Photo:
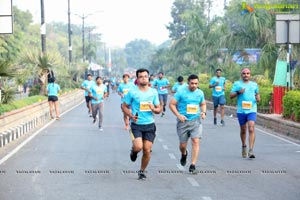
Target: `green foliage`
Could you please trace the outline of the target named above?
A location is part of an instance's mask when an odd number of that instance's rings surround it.
[[[39,85],[35,85],[31,87],[29,92],[29,96],[35,96],[40,94],[41,86]]]
[[[283,117],[287,118],[300,122],[300,91],[288,91],[283,98]]]
[[[30,105],[34,103],[39,102],[46,99],[48,97],[44,96],[31,96],[33,97],[28,97],[21,100],[14,101],[9,104],[1,104],[0,107],[0,115],[1,115],[6,112],[9,112],[16,109],[22,108],[26,106]]]
[[[2,94],[1,95],[0,103],[5,104],[7,104],[13,101],[15,96],[15,88],[13,87],[8,86],[10,85],[5,84],[1,89]]]

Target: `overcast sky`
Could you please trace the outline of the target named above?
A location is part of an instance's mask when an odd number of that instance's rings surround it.
[[[82,20],[74,14],[85,15],[92,13],[96,13],[86,18],[85,24],[98,27],[99,28],[95,31],[103,34],[103,41],[112,46],[124,47],[125,44],[135,39],[146,39],[155,44],[158,45],[167,40],[169,33],[165,27],[172,19],[170,14],[172,5],[174,0],[70,0],[72,17],[71,15],[71,24],[82,24]],[[67,14],[68,6],[68,0],[44,0],[45,8],[45,19],[47,23],[54,21],[61,21],[67,23],[68,18]],[[22,10],[28,10],[32,13],[36,23],[40,23],[40,0],[13,0],[13,4]]]

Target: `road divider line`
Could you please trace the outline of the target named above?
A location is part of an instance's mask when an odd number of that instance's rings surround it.
[[[163,145],[163,147],[166,151],[167,150],[169,149],[167,145]]]
[[[176,164],[177,168],[182,171],[185,171],[185,168],[179,164]]]
[[[212,198],[211,197],[207,197],[205,196],[201,198],[204,200],[212,200]]]
[[[173,153],[169,153],[169,157],[172,159],[176,160],[176,158],[174,154]]]
[[[193,178],[192,177],[188,177],[187,179],[193,187],[199,187],[200,186],[198,182]]]
[[[41,128],[35,132],[29,137],[19,145],[10,152],[0,160],[0,165],[1,165],[15,154],[28,143],[36,136],[45,129],[53,123],[57,121],[56,120],[52,120],[46,124]],[[61,116],[65,115],[67,113],[78,106],[81,105],[83,101],[78,104],[72,107],[61,114]]]

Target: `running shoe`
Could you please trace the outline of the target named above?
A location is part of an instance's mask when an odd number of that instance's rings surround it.
[[[96,118],[93,119],[93,124],[97,123],[96,122]]]
[[[256,157],[255,156],[253,152],[253,149],[249,149],[248,156],[248,157],[252,159]]]
[[[141,180],[145,180],[147,178],[143,170],[139,170],[138,173],[138,179]]]
[[[195,165],[191,164],[189,168],[189,172],[193,174],[197,174],[196,168]]]
[[[164,117],[165,113],[163,112],[162,111],[161,117]]]
[[[220,122],[222,126],[225,126],[225,124],[224,120],[220,120],[222,121]]]
[[[181,156],[180,162],[182,166],[185,166],[187,161],[187,157],[188,153],[186,149],[186,154],[184,155],[183,153]]]
[[[103,128],[101,127],[99,127],[99,131],[102,132],[103,130]]]
[[[60,120],[60,117],[58,116],[57,115],[56,120]]]
[[[247,146],[242,146],[242,157],[245,158],[246,158],[248,154],[247,153]]]
[[[135,162],[137,158],[137,154],[139,153],[132,151],[134,150],[131,150],[130,157],[131,161],[134,162]]]
[[[217,118],[214,118],[214,125],[217,125]]]

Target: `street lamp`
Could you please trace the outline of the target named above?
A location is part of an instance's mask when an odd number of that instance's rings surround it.
[[[102,12],[104,11],[95,11],[95,12],[84,15],[85,14],[80,15],[78,14],[74,14],[77,16],[81,18],[82,20],[82,57],[84,63],[85,60],[85,33],[84,26],[85,28],[84,20],[88,17],[95,14],[95,13]]]
[[[70,0],[68,0],[68,34],[69,46],[69,50],[68,48],[69,52],[69,64],[71,64],[72,60],[72,49],[71,34],[72,36],[71,25],[70,10]]]
[[[44,9],[44,0],[41,0],[41,26],[40,30],[41,34],[41,39],[42,53],[44,54],[46,51],[46,26],[45,22]]]

